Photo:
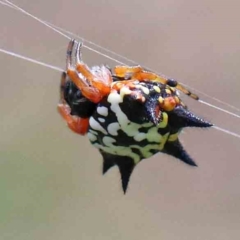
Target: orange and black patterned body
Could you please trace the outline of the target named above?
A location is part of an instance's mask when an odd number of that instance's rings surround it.
[[[134,67],[120,66],[115,67],[112,71],[105,67],[100,67],[96,66],[90,69],[81,61],[81,68],[85,68],[85,70],[78,68],[77,74],[68,66],[68,77],[64,72],[61,87],[61,102],[59,108],[60,112],[67,122],[72,130],[83,135],[86,134],[93,145],[98,148],[103,157],[103,173],[113,166],[118,165],[121,174],[123,191],[126,191],[131,174],[134,168],[141,160],[146,159],[159,152],[165,153],[175,157],[192,166],[197,166],[192,158],[186,153],[181,144],[178,137],[182,129],[186,127],[210,127],[212,124],[196,116],[188,110],[186,106],[179,97],[178,89],[197,100],[199,98],[190,92],[175,81],[170,79],[165,79],[153,73],[145,71],[139,66]],[[80,47],[78,46],[77,50],[80,56]],[[94,90],[96,95],[91,98],[90,95],[94,95]],[[77,81],[82,81],[80,85]],[[91,81],[95,81],[93,85]]]

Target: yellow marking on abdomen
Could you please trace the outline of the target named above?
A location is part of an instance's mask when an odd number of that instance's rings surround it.
[[[177,140],[178,138],[179,132],[177,132],[177,133],[169,135],[168,141],[172,142]]]

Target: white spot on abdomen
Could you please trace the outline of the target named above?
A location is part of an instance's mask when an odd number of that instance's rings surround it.
[[[97,122],[92,116],[89,121],[89,123],[92,129],[102,132],[103,134],[107,134],[106,130],[98,123],[100,122]]]
[[[119,123],[115,122],[116,123],[112,123],[108,125],[107,129],[109,133],[110,134],[114,136],[117,136],[118,135],[117,131],[121,128],[120,127]]]
[[[146,139],[146,134],[141,132],[140,132],[134,136],[134,140],[139,142],[145,139]]]
[[[106,107],[102,106],[98,107],[97,108],[98,115],[99,114],[103,116],[107,116],[108,114],[108,109]]]
[[[150,92],[149,89],[147,87],[143,87],[145,86],[138,84],[140,85],[136,85],[135,87],[141,89],[147,96]]]
[[[98,118],[98,121],[102,123],[106,122],[105,121],[105,119],[103,118]]]
[[[87,135],[89,140],[93,142],[97,140],[97,139],[96,135],[95,135],[90,132],[88,132]]]

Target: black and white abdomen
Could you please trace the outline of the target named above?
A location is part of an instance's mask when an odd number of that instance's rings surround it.
[[[143,104],[135,101],[135,104],[131,96],[121,95],[121,93],[113,92],[97,106],[96,110],[90,118],[88,136],[93,145],[98,148],[107,153],[115,155],[131,157],[136,164],[144,158],[147,158],[162,150],[169,136],[168,117],[166,113],[162,113],[162,121],[157,126],[146,117],[145,108]]]
[[[176,91],[168,86],[154,82],[136,82],[132,88],[123,87],[118,91],[114,90],[98,104],[95,110],[89,120],[88,138],[94,146],[100,150],[104,160],[103,171],[104,173],[114,165],[118,165],[121,173],[123,190],[126,191],[130,176],[135,166],[142,160],[150,157],[158,152],[162,152],[173,156],[192,166],[196,166],[196,164],[183,148],[178,138],[183,127],[209,127],[211,124],[196,116],[189,111],[178,97]],[[171,109],[166,103],[171,103],[171,99],[176,99],[176,105]]]

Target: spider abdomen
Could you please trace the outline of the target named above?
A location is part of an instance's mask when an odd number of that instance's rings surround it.
[[[131,162],[132,169],[143,159],[150,157],[158,152],[166,153],[174,156],[191,165],[196,165],[189,155],[185,152],[178,139],[178,135],[183,127],[190,126],[194,120],[196,125],[202,123],[201,127],[210,126],[207,122],[195,116],[187,110],[181,100],[176,96],[176,92],[169,87],[160,83],[148,82],[142,82],[140,83],[136,81],[131,87],[131,89],[125,86],[117,91],[114,90],[97,105],[96,109],[90,118],[88,134],[89,139],[94,146],[99,149],[105,159],[111,158],[112,163],[110,166],[117,164],[119,167],[122,175],[122,179],[125,183],[124,190],[126,190],[130,175],[124,173],[125,169],[123,166],[127,160],[127,173]],[[162,102],[169,97],[178,98],[175,108],[170,111],[165,110]],[[180,124],[173,124],[177,119],[178,112],[181,112],[181,120]],[[104,172],[108,169],[105,165]]]

